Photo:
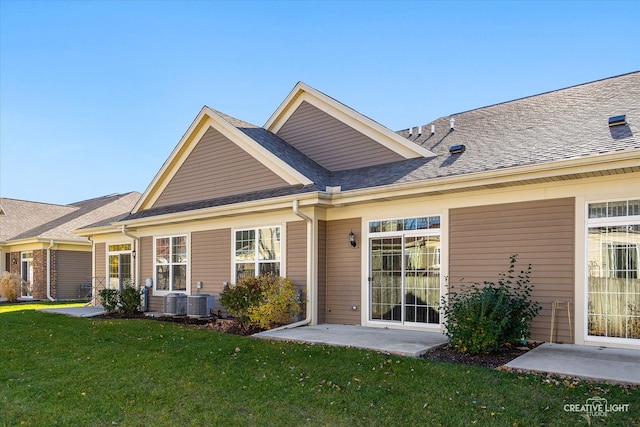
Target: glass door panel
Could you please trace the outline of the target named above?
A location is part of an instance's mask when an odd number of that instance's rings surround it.
[[[131,253],[123,253],[121,254],[115,254],[109,255],[109,288],[112,289],[122,290],[125,285],[132,285],[132,274]]]
[[[33,258],[25,258],[24,255],[21,264],[21,276],[22,282],[20,287],[21,291],[21,297],[26,298],[33,298],[33,286],[32,282],[33,274]]]
[[[439,325],[440,275],[440,236],[400,236],[385,238],[371,238],[371,247],[370,262],[371,268],[370,285],[371,319],[399,322],[434,323]]]
[[[371,244],[371,313],[372,319],[388,320],[395,321],[401,321],[402,287],[402,238],[384,238],[382,239],[372,239]]]

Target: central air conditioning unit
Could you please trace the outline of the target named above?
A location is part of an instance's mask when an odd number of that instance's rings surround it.
[[[205,294],[195,294],[187,297],[187,315],[190,317],[210,317],[214,304],[214,296],[209,295]]]
[[[170,316],[185,316],[187,313],[187,297],[185,294],[177,293],[172,293],[165,296],[164,303],[164,314]]]

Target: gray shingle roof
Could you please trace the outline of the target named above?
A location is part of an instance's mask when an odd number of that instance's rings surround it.
[[[142,195],[137,192],[105,196],[65,205],[57,205],[4,198],[0,198],[0,204],[3,208],[5,215],[0,216],[0,241],[7,241],[34,238],[77,240],[87,240],[75,235],[73,231],[91,224],[95,225],[105,221],[114,222],[114,218],[121,218],[129,213]]]
[[[341,186],[343,191],[427,180],[436,178],[553,162],[614,152],[640,150],[640,139],[637,135],[640,130],[640,71],[442,117],[422,126],[422,136],[409,136],[409,130],[396,132],[434,153],[437,157],[412,159],[370,167],[331,173],[267,130],[217,112],[230,123],[313,181],[315,185],[282,188],[147,210],[127,217],[131,219],[178,212],[307,192],[322,191],[327,185]],[[608,128],[608,118],[623,114],[627,116],[627,126]],[[467,148],[464,153],[456,155],[449,154],[449,147],[462,144]],[[450,118],[455,117],[455,130],[450,130]],[[435,125],[435,133],[431,135],[431,125]]]

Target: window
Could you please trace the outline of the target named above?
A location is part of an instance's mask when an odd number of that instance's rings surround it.
[[[267,274],[280,275],[281,240],[280,231],[280,227],[267,227],[263,228],[258,228],[238,230],[235,231],[235,272],[236,284],[241,278]]]
[[[640,200],[635,200],[588,204],[587,255],[588,277],[588,334],[594,336],[640,339]]]
[[[178,291],[186,291],[187,279],[187,236],[174,236],[172,237],[166,237],[156,238],[155,243],[155,277],[155,289],[159,291],[165,291],[169,292]]]

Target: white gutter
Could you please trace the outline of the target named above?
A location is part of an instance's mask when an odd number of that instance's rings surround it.
[[[121,227],[121,232],[126,236],[134,240],[134,245],[133,249],[134,253],[135,271],[135,279],[134,283],[136,282],[140,283],[140,264],[138,261],[139,241],[139,237],[129,233],[126,229],[126,225],[123,224]],[[141,283],[139,287],[142,287]]]
[[[51,292],[51,250],[54,245],[54,240],[52,239],[47,249],[47,280],[46,284],[47,290],[47,297],[51,302],[55,301],[55,298],[52,297]]]
[[[306,318],[297,322],[272,329],[271,331],[294,328],[306,325],[312,322],[313,318],[313,313],[317,305],[317,296],[315,278],[315,267],[314,252],[315,243],[313,239],[314,235],[313,231],[314,225],[313,219],[299,211],[299,200],[293,200],[293,212],[298,216],[307,222],[307,301]]]

